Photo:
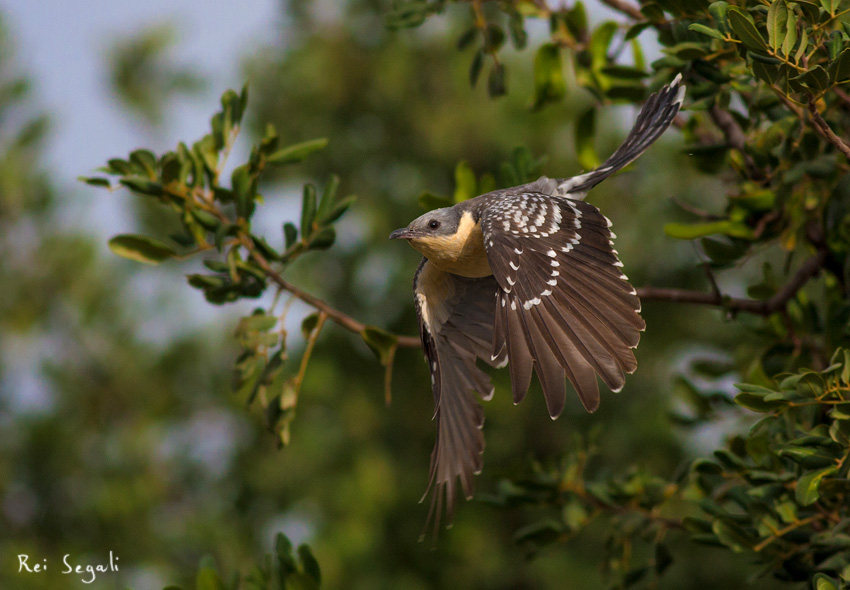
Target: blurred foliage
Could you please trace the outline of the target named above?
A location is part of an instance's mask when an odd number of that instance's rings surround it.
[[[305,590],[318,589],[321,584],[321,576],[319,567],[308,545],[302,544],[294,552],[292,542],[284,535],[279,533],[275,539],[274,554],[267,554],[262,565],[254,567],[246,577],[235,572],[226,583],[220,575],[214,561],[208,557],[202,560],[196,577],[195,590],[285,590],[290,589]],[[181,590],[180,586],[169,586],[164,590]]]
[[[89,230],[61,222],[79,201],[64,197],[41,152],[47,128],[4,46],[0,82],[0,281],[0,508],[1,588],[77,587],[80,581],[59,574],[62,554],[93,563],[112,550],[121,557],[121,572],[103,583],[157,589],[172,581],[187,587],[314,587],[314,559],[272,534],[278,530],[314,546],[325,586],[348,588],[713,587],[837,588],[846,583],[847,379],[850,188],[844,137],[850,136],[844,3],[747,3],[603,0],[618,20],[602,20],[596,4],[518,1],[483,2],[354,0],[329,6],[296,0],[287,5],[279,42],[245,57],[251,93],[227,91],[205,137],[160,155],[141,148],[112,161],[88,183],[133,192],[136,228],[113,230],[112,251],[137,262],[165,263],[153,270],[105,257]],[[426,209],[544,174],[560,178],[594,165],[622,139],[616,104],[634,105],[680,71],[689,87],[678,146],[673,131],[626,173],[597,187],[589,198],[615,222],[618,248],[635,285],[700,295],[703,305],[692,306],[643,295],[647,331],[637,352],[640,366],[621,396],[608,395],[594,417],[571,405],[553,425],[538,393],[516,407],[501,393],[487,405],[488,450],[478,501],[466,504],[433,552],[415,544],[426,512],[415,502],[426,484],[433,410],[426,369],[409,336],[416,330],[409,283],[418,255],[386,243],[386,235]],[[118,87],[133,90],[150,124],[160,121],[175,79],[198,74],[170,61],[167,34],[129,42],[110,69]],[[18,574],[12,562],[22,552],[49,559],[56,569],[44,576]],[[248,576],[221,576],[201,555],[214,554],[223,571],[248,571],[269,548],[274,554]],[[225,304],[205,329],[186,326],[206,303]],[[247,151],[234,144],[242,127],[252,135]],[[392,378],[393,404],[384,409],[381,395]],[[170,289],[186,275],[197,293]],[[505,374],[494,373],[497,391],[506,392]]]
[[[516,541],[534,552],[555,542],[563,542],[581,533],[593,519],[608,518],[604,563],[628,587],[652,586],[673,563],[683,542],[689,541],[726,548],[749,556],[751,562],[760,566],[754,576],[771,574],[783,580],[805,582],[816,579],[838,589],[850,574],[850,547],[845,529],[850,521],[847,502],[850,413],[850,351],[839,349],[829,367],[822,371],[805,370],[783,377],[775,389],[741,383],[735,401],[741,407],[767,415],[753,424],[746,435],[733,435],[724,447],[715,451],[713,460],[699,459],[668,481],[636,467],[621,477],[597,476],[600,459],[596,445],[580,441],[554,470],[537,465],[531,477],[502,481],[489,503],[504,507],[548,505],[554,513],[515,532]]]
[[[148,28],[136,36],[115,41],[108,54],[108,69],[111,88],[126,108],[133,112],[149,125],[158,126],[164,123],[165,107],[168,100],[174,97],[198,94],[206,85],[205,79],[192,68],[174,64],[172,54],[177,41],[177,33],[172,24],[164,24]]]

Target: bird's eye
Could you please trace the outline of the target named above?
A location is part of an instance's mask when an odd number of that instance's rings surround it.
[[[436,220],[433,220],[429,221],[428,226],[431,229],[436,229],[440,227],[440,222]]]

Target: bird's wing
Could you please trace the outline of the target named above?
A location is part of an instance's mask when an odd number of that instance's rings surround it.
[[[582,200],[589,190],[636,159],[658,139],[670,125],[681,107],[686,89],[681,80],[681,75],[677,75],[671,84],[663,87],[660,91],[650,96],[644,104],[631,131],[624,142],[603,164],[593,171],[567,179],[546,180],[554,185],[554,190],[550,194]]]
[[[434,488],[428,518],[436,535],[444,509],[450,522],[454,512],[458,479],[465,498],[472,498],[474,475],[481,471],[484,440],[482,429],[484,418],[482,409],[475,398],[474,392],[484,399],[490,399],[494,392],[489,376],[476,366],[476,359],[481,358],[495,367],[505,363],[504,354],[493,359],[491,355],[494,310],[493,303],[499,288],[494,278],[468,279],[441,271],[424,258],[415,275],[414,284],[416,307],[423,347],[431,374],[437,426],[437,436],[431,459],[430,480],[425,495]]]
[[[593,206],[583,202],[536,193],[519,193],[503,197],[484,210],[481,222],[487,257],[499,287],[496,299],[493,348],[494,358],[507,352],[514,402],[520,402],[528,389],[533,368],[541,382],[550,415],[557,418],[565,405],[566,379],[571,381],[587,411],[595,411],[599,404],[597,373],[609,388],[617,392],[624,385],[625,375],[637,369],[633,351],[646,324],[639,315],[640,303],[633,287],[629,284],[613,247],[609,221]]]

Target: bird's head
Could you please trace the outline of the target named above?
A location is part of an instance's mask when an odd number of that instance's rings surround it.
[[[392,232],[389,239],[406,239],[412,247],[421,253],[441,270],[463,276],[472,277],[483,277],[492,274],[484,248],[480,224],[475,221],[471,211],[467,208],[457,206],[433,210],[412,221],[407,227]]]
[[[459,212],[453,207],[447,207],[433,210],[415,219],[406,227],[394,231],[390,234],[389,239],[407,239],[416,249],[418,244],[427,244],[433,241],[440,241],[457,234],[460,218]]]

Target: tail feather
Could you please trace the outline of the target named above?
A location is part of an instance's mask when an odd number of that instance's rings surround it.
[[[673,121],[683,102],[685,90],[679,73],[670,85],[664,87],[648,99],[641,110],[632,129],[624,142],[603,164],[593,171],[567,179],[557,180],[556,195],[580,198],[601,181],[623,168],[640,156],[653,143],[660,137]]]

